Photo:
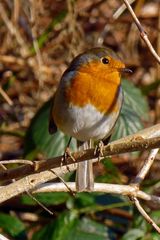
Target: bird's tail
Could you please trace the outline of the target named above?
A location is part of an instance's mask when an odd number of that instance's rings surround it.
[[[83,162],[78,163],[77,167],[76,178],[76,188],[79,192],[87,190],[88,191],[92,191],[94,187],[94,183],[93,168],[92,160],[88,160]],[[88,149],[91,145],[91,141],[81,142],[77,141],[79,142],[77,143],[79,151]]]

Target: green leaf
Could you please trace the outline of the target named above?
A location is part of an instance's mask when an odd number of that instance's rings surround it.
[[[50,223],[43,227],[38,231],[33,234],[32,240],[43,240],[43,239],[47,240],[51,240],[53,239],[52,236],[53,233],[55,228],[55,224],[54,224],[55,222],[54,221]]]
[[[129,240],[127,239],[132,240],[139,240],[140,238],[145,236],[145,232],[142,230],[138,228],[136,229],[132,229],[127,232],[122,238],[122,240]]]
[[[110,240],[115,239],[115,237],[116,235],[105,226],[101,224],[87,218],[82,218],[78,223],[76,227],[73,235],[72,236],[72,237],[70,236],[70,239],[75,240],[85,240],[83,239],[92,240]],[[67,239],[68,240],[69,240],[69,238]]]
[[[63,154],[69,140],[69,136],[64,135],[63,133],[59,131],[55,134],[54,135],[50,135],[48,131],[48,124],[51,105],[51,100],[50,100],[44,104],[39,110],[34,117],[31,122],[28,130],[26,134],[24,148],[24,155],[29,158],[28,156],[32,154],[32,152],[40,152],[44,153],[47,157],[51,157],[56,156]],[[77,140],[73,139],[72,140],[70,147],[72,150],[76,149],[76,141]]]
[[[77,208],[81,208],[89,206],[92,207],[90,206],[95,206],[96,202],[96,194],[92,193],[93,194],[85,192],[79,192],[81,193],[77,193],[75,198],[74,199],[75,203],[75,207]]]
[[[126,80],[122,80],[122,85],[124,96],[124,100],[120,116],[116,124],[114,133],[112,136],[112,140],[117,139],[124,136],[135,133],[136,132],[143,128],[142,120],[147,120],[148,118],[148,106],[146,98],[142,95],[141,91],[130,82]]]
[[[76,211],[72,210],[73,211],[68,211],[61,213],[54,223],[51,224],[46,226],[38,232],[34,234],[33,239],[31,240],[43,240],[41,239],[49,240],[67,240],[72,239],[72,231],[74,228],[78,220],[78,216]]]
[[[78,220],[78,217],[76,212],[72,210],[73,211],[62,213],[57,219],[57,220],[50,224],[46,226],[38,232],[34,234],[32,240],[43,240],[41,239],[50,240],[71,240],[69,239],[76,240],[85,240],[83,239],[92,240],[110,240],[114,239],[115,234],[111,231],[105,226],[101,224],[87,218],[83,218]]]
[[[148,118],[148,106],[146,98],[142,93],[140,89],[137,87],[131,82],[127,80],[123,80],[122,82],[122,86],[124,94],[124,102],[127,106],[128,104],[132,110],[142,119],[147,120]]]
[[[64,192],[59,192],[51,193],[53,192],[49,193],[51,192],[47,193],[43,193],[35,194],[34,197],[39,201],[44,204],[48,206],[49,205],[56,205],[64,203],[69,199],[67,198],[70,198],[69,194]],[[21,200],[23,204],[32,205],[37,205],[37,204],[31,197],[27,195],[23,195],[21,198]]]
[[[9,234],[13,237],[18,237],[25,240],[26,239],[25,228],[24,224],[17,218],[9,215],[8,214],[0,213],[0,228],[4,230],[5,232]]]
[[[96,177],[96,182],[113,183],[115,183],[120,184],[121,182],[121,178],[120,171],[112,161],[110,158],[106,158],[100,162],[104,165],[105,169],[106,167],[106,172]]]
[[[159,240],[160,235],[159,234],[158,232],[152,232],[151,235],[150,239],[155,240]]]

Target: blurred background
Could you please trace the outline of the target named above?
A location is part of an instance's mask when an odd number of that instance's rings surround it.
[[[99,46],[108,46],[118,53],[128,67],[133,70],[133,74],[125,76],[122,82],[125,99],[121,115],[114,132],[112,139],[116,139],[135,132],[145,127],[151,126],[159,122],[160,118],[160,68],[145,44],[140,38],[140,34],[130,15],[123,5],[123,1],[109,0],[88,0],[84,1],[80,0],[42,0],[2,0],[0,4],[0,129],[0,160],[6,160],[23,158],[31,160],[38,160],[63,154],[68,138],[59,132],[54,136],[48,135],[48,118],[51,98],[54,94],[62,74],[74,56],[89,48]],[[55,213],[52,217],[34,201],[29,196],[25,195],[7,201],[0,207],[0,232],[12,239],[31,239],[35,240],[46,239],[92,239],[120,239],[124,240],[129,238],[133,240],[140,239],[159,239],[158,234],[146,223],[127,198],[112,195],[84,193],[78,194],[74,197],[67,193],[36,194],[37,199]],[[134,177],[142,165],[148,154],[147,152],[130,154],[126,154],[105,159],[102,163],[95,164],[94,170],[97,182],[103,182],[125,184],[129,183]],[[160,56],[160,0],[132,0],[130,2],[136,14],[144,28],[155,50]],[[149,193],[160,195],[159,173],[160,169],[159,161],[160,155],[157,155],[156,160],[147,178],[143,184],[143,190]],[[146,211],[155,219],[156,223],[160,223],[159,218],[160,214],[159,207],[152,203],[144,203]],[[74,181],[74,173],[69,173],[63,178],[67,181]],[[77,148],[73,139],[72,150]],[[9,165],[9,167],[16,167],[16,165]],[[6,184],[11,182],[2,182]]]

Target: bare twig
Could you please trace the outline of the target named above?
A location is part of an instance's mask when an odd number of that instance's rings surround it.
[[[137,198],[135,197],[134,197],[130,200],[132,200],[139,211],[149,224],[151,224],[155,229],[158,233],[160,233],[160,229],[157,225],[150,217],[142,207],[139,202]]]
[[[21,66],[23,66],[27,63],[21,58],[16,57],[9,55],[0,55],[0,62],[11,64],[17,64]]]
[[[36,7],[37,2],[33,0],[30,0],[30,10],[31,18],[30,23],[31,21],[31,28],[33,43],[34,48],[36,53],[36,57],[38,64],[38,70],[37,72],[37,67],[35,64],[35,68],[36,68],[34,72],[35,72],[36,75],[37,73],[37,77],[39,81],[40,86],[42,87],[43,85],[43,67],[41,66],[45,65],[43,63],[42,57],[37,40],[37,25],[36,27],[37,11],[38,9]]]
[[[51,215],[55,214],[51,211],[42,203],[37,199],[28,191],[26,191],[27,195],[32,199],[46,211]]]
[[[53,172],[54,175],[59,179],[60,179],[60,180],[65,186],[71,194],[73,197],[75,195],[73,191],[70,189],[68,185],[61,176],[56,173],[52,168],[50,171]]]
[[[7,27],[11,35],[14,35],[16,39],[18,44],[20,45],[21,49],[21,53],[23,57],[27,57],[29,55],[29,51],[26,43],[22,37],[19,31],[18,30],[13,24],[8,17],[4,8],[3,4],[1,2],[0,5],[0,15]]]
[[[13,102],[7,94],[0,85],[0,92],[1,96],[5,99],[7,103],[11,106],[13,105]]]
[[[136,177],[134,181],[134,185],[135,184],[139,186],[144,179],[147,174],[148,173],[150,168],[152,165],[159,150],[160,149],[155,149],[151,150],[151,151],[147,159],[143,165],[142,169],[139,172]]]
[[[29,160],[19,159],[15,159],[17,160],[6,160],[2,161],[4,160],[0,161],[0,164],[13,164],[14,163],[19,164],[23,164],[27,165],[27,164],[31,165],[35,164],[31,161]]]
[[[148,47],[150,51],[158,63],[160,64],[160,58],[154,49],[150,41],[149,40],[147,35],[142,26],[133,10],[128,1],[129,0],[123,0],[123,1],[128,9],[138,29],[140,33],[141,38],[142,38]]]
[[[5,236],[4,237],[1,233],[0,236],[0,240],[11,240]]]
[[[113,15],[113,19],[115,20],[119,18],[126,9],[127,8],[125,4],[122,4],[115,12]],[[134,0],[129,0],[129,4],[131,4],[136,1]]]
[[[16,24],[17,24],[19,16],[20,10],[20,1],[18,0],[14,0],[13,16],[12,19],[13,17],[13,23]]]
[[[69,192],[64,183],[45,183],[44,185],[44,182],[49,181],[56,178],[54,174],[49,171],[47,171],[37,174],[33,174],[16,181],[6,186],[0,188],[1,192],[1,194],[0,203],[1,203],[24,192],[32,190],[33,193],[52,192]],[[151,201],[157,204],[160,204],[160,197],[152,195],[150,195],[142,191],[137,189],[136,186],[132,185],[107,184],[105,183],[95,183],[94,189],[93,192],[102,192],[116,194],[120,194],[126,196],[132,197],[136,197],[147,201]],[[69,183],[71,182],[67,182],[68,187],[74,192],[76,192],[76,187],[75,182]],[[56,173],[60,174],[61,173],[57,173],[58,169],[56,169]],[[63,169],[66,170],[66,168]]]
[[[97,44],[101,46],[102,44],[103,46],[105,36],[108,34],[106,33],[112,30],[112,25],[107,22],[104,27],[100,34],[99,35],[97,40]],[[120,17],[126,9],[127,8],[125,4],[123,3],[115,12],[112,17],[111,22],[112,23]],[[129,0],[129,3],[131,4],[136,0]]]
[[[102,192],[116,194],[120,194],[128,196],[134,196],[141,199],[148,201],[151,201],[155,203],[160,204],[160,197],[152,195],[150,195],[142,191],[137,189],[136,186],[132,185],[123,185],[117,184],[99,183],[95,183],[95,185],[93,191],[94,192]],[[66,184],[60,183],[43,183],[45,184],[41,184],[31,192],[35,193],[54,192],[68,192],[68,190],[65,185]],[[67,182],[67,184],[71,190],[75,192],[76,191],[76,187],[74,182]]]

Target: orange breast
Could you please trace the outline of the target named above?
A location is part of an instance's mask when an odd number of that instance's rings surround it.
[[[117,101],[118,94],[120,83],[120,73],[117,71],[110,71],[108,72],[105,65],[93,62],[84,67],[81,67],[79,71],[73,79],[70,85],[66,90],[65,95],[68,102],[80,107],[82,107],[88,104],[91,104],[97,108],[100,112],[105,113],[109,113],[112,111],[118,111],[116,103]]]

